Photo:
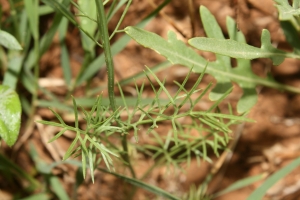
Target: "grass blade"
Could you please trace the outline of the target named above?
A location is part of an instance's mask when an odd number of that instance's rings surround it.
[[[109,173],[127,182],[140,188],[142,188],[164,198],[172,200],[178,200],[180,199],[167,192],[155,186],[150,185],[140,181],[136,179],[130,178],[116,173],[110,172],[104,169],[98,168],[100,170],[106,173]]]
[[[213,195],[213,198],[215,198],[219,196],[223,195],[232,191],[234,191],[247,186],[252,184],[258,181],[263,179],[265,176],[264,174],[260,174],[260,175],[253,176],[245,178],[234,183],[229,186],[225,189]]]
[[[251,194],[247,199],[248,200],[255,200],[262,199],[269,188],[271,188],[276,182],[280,180],[288,174],[297,167],[299,167],[300,165],[300,157],[291,162],[291,163],[279,170],[268,178],[263,184],[252,193]]]

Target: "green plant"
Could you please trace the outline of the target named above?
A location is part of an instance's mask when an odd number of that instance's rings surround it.
[[[103,104],[101,94],[100,96],[89,112],[82,108],[83,117],[86,122],[86,129],[81,129],[79,125],[79,112],[76,100],[73,97],[73,106],[75,117],[75,126],[67,125],[59,114],[53,110],[52,111],[57,118],[59,122],[38,121],[41,123],[54,126],[61,127],[61,131],[49,141],[54,141],[66,131],[72,131],[76,134],[75,138],[64,156],[64,160],[72,156],[81,156],[82,162],[83,176],[85,177],[87,167],[92,172],[96,169],[102,159],[109,171],[114,167],[113,160],[119,158],[130,170],[132,178],[136,178],[135,172],[130,160],[127,139],[128,134],[132,129],[137,143],[138,141],[138,130],[141,125],[149,124],[148,133],[153,135],[159,146],[153,145],[140,146],[134,145],[141,151],[146,152],[150,152],[154,159],[158,159],[157,163],[146,172],[145,176],[155,167],[159,164],[165,164],[172,165],[180,169],[180,163],[190,163],[192,156],[196,156],[198,160],[210,160],[207,154],[207,148],[212,148],[215,154],[219,156],[219,151],[224,149],[229,140],[230,126],[233,124],[249,120],[243,117],[234,116],[229,105],[229,114],[224,114],[220,113],[218,106],[223,99],[230,93],[232,87],[229,87],[221,94],[216,102],[206,111],[199,111],[195,110],[195,106],[211,87],[211,83],[202,91],[197,88],[202,79],[204,73],[200,76],[194,85],[190,90],[184,88],[190,76],[190,72],[182,83],[175,82],[179,90],[172,95],[165,86],[164,81],[160,81],[156,75],[148,68],[145,74],[156,97],[148,104],[143,103],[142,99],[142,95],[144,88],[144,83],[139,88],[136,84],[136,91],[138,95],[133,107],[130,110],[126,99],[119,84],[119,91],[121,95],[122,103],[117,106],[114,91],[114,68],[112,60],[112,56],[109,39],[115,34],[108,35],[106,18],[104,14],[104,5],[98,1],[95,1],[97,12],[97,20],[92,20],[97,22],[100,39],[100,44],[93,38],[96,44],[104,49],[105,58],[108,74],[108,80],[109,106]],[[44,1],[67,17],[70,22],[79,26],[72,15],[63,4],[53,1]],[[155,132],[158,124],[168,120],[174,129],[166,136],[161,136]],[[185,133],[194,129],[198,131],[198,135],[192,136]],[[190,123],[183,125],[178,121],[181,119],[190,120]],[[117,138],[121,143],[111,142],[111,138]],[[169,99],[162,101],[161,95],[166,95]],[[80,26],[79,28],[90,37],[92,36]],[[121,118],[122,113],[128,114],[125,120]],[[87,16],[84,13],[79,16],[84,16],[90,19],[93,17]],[[93,172],[91,173],[93,182],[94,181]],[[207,71],[204,67],[202,73]],[[157,89],[154,84],[159,84]],[[181,152],[180,156],[175,155]],[[155,83],[150,79],[155,79]]]
[[[20,101],[18,95],[14,90],[16,86],[16,82],[11,82],[10,78],[7,78],[11,75],[7,72],[4,77],[3,85],[0,85],[0,145],[2,139],[11,147],[16,141],[18,137],[21,121],[21,108]],[[13,55],[17,52],[14,51],[22,50],[22,48],[14,36],[13,36],[7,32],[0,30],[0,45],[4,46],[9,50],[9,54]],[[10,59],[11,65],[13,65],[16,59],[12,58]]]
[[[167,41],[155,34],[135,27],[126,27],[125,32],[141,45],[154,50],[165,57],[174,64],[180,64],[192,68],[194,72],[200,72],[207,66],[206,72],[214,76],[217,80],[217,84],[210,95],[211,100],[215,100],[231,86],[231,81],[235,81],[243,90],[244,94],[239,101],[237,107],[238,112],[242,113],[250,109],[256,102],[256,93],[255,89],[256,85],[262,85],[286,90],[291,92],[300,93],[299,88],[278,84],[270,77],[263,79],[255,75],[250,68],[250,60],[258,58],[270,58],[275,66],[282,63],[285,58],[293,58],[300,59],[299,48],[300,41],[299,36],[299,10],[300,0],[294,0],[292,7],[287,0],[275,0],[279,13],[279,19],[287,40],[293,48],[293,52],[287,52],[273,47],[270,40],[270,34],[268,30],[263,30],[261,37],[261,48],[254,47],[246,43],[244,35],[238,31],[234,22],[229,16],[227,19],[227,28],[230,39],[226,39],[212,14],[203,6],[200,7],[200,15],[207,37],[198,37],[190,39],[188,43],[197,49],[212,52],[216,54],[216,61],[209,63],[182,42],[176,39],[176,35],[172,32],[169,32]],[[249,196],[249,199],[261,199],[267,191],[274,183],[282,178],[294,168],[299,166],[298,159],[294,160],[291,164],[285,167],[273,175],[260,187]],[[192,189],[188,198],[194,199],[194,197],[208,199],[214,198],[218,194],[207,197],[202,185],[198,190]],[[237,59],[237,67],[232,68],[230,64],[230,57]],[[232,188],[245,186],[243,182],[237,182]],[[259,180],[253,177],[254,181]],[[251,184],[252,179],[249,179]]]
[[[8,66],[6,80],[11,81],[15,88],[19,76],[20,81],[32,96],[30,104],[25,95],[20,95],[23,109],[30,118],[26,128],[33,126],[33,116],[38,107],[50,107],[58,121],[38,121],[44,124],[62,128],[49,142],[56,140],[67,131],[72,131],[75,136],[64,156],[63,161],[73,157],[81,157],[81,163],[77,163],[85,179],[87,170],[91,171],[91,178],[94,183],[93,171],[98,170],[109,173],[134,185],[169,199],[180,199],[174,195],[148,184],[144,180],[154,168],[160,165],[182,169],[182,164],[190,164],[192,158],[196,158],[199,164],[202,160],[212,162],[207,151],[212,150],[217,157],[225,148],[230,139],[231,125],[252,120],[246,118],[247,113],[256,102],[257,97],[255,86],[262,85],[299,93],[299,88],[280,84],[269,78],[263,79],[252,73],[250,59],[265,57],[272,59],[274,64],[279,64],[287,57],[299,58],[297,29],[298,25],[297,10],[298,1],[294,1],[294,8],[290,6],[287,1],[277,1],[281,20],[288,19],[293,23],[281,22],[286,35],[293,35],[287,39],[295,48],[295,52],[287,53],[271,46],[269,32],[265,29],[262,34],[262,48],[257,48],[246,44],[244,35],[238,31],[233,19],[227,17],[227,27],[230,39],[226,40],[213,15],[204,7],[200,7],[200,16],[208,38],[191,38],[188,43],[198,49],[216,53],[216,61],[210,63],[177,38],[174,32],[169,32],[167,41],[155,34],[141,29],[171,0],[166,0],[154,11],[136,26],[118,30],[131,3],[131,0],[111,0],[107,14],[104,8],[110,1],[69,1],[43,0],[44,5],[40,5],[38,0],[24,0],[23,10],[17,15],[12,15],[13,31],[25,50],[18,54],[17,63]],[[120,81],[117,85],[114,80],[114,66],[112,57],[125,47],[131,38],[144,46],[152,49],[164,56],[173,64],[179,64],[191,68],[182,83],[173,81],[177,89],[174,93],[167,89],[166,81],[158,78],[154,72],[172,65],[167,61],[152,68],[146,67],[145,72]],[[39,60],[49,47],[56,32],[59,32],[59,39],[61,50],[61,61],[64,74],[64,80],[67,85],[67,96],[60,98],[38,84],[39,72]],[[84,55],[83,63],[79,74],[72,79],[68,50],[65,41],[68,24],[71,24],[79,29]],[[185,199],[202,198],[213,198],[219,195],[245,186],[261,179],[263,176],[257,176],[236,183],[222,192],[212,195],[207,195],[204,184],[197,189],[192,189]],[[157,161],[140,177],[136,176],[130,152],[132,148],[150,156]],[[232,91],[232,80],[242,88],[244,93],[237,105],[238,116],[234,115],[230,104],[226,115],[218,106]],[[199,85],[205,73],[214,76],[218,82],[208,96],[215,102],[205,111],[198,111],[196,106],[212,87],[212,83],[201,89]],[[104,88],[92,88],[89,84],[97,71],[106,64],[108,75],[108,98],[98,92]],[[58,184],[58,180],[51,172],[51,168],[61,163],[54,163],[49,169],[44,162],[38,159],[35,151],[31,149],[31,157],[35,161],[36,167],[52,187]],[[141,77],[145,77],[148,81],[139,86],[135,83],[136,98],[125,96],[121,86]],[[54,12],[53,24],[44,35],[39,35],[39,16]],[[119,21],[111,34],[108,33],[108,22],[124,4],[125,8]],[[155,144],[139,145],[139,131],[142,126],[148,129],[147,134],[154,140]],[[72,97],[73,92],[83,83],[87,83],[85,87],[87,93],[86,98]],[[74,113],[74,125],[65,122],[60,113],[63,110]],[[167,134],[159,134],[156,129],[161,123],[169,123],[172,128]],[[143,99],[142,95],[147,85],[153,90],[154,98]],[[188,89],[187,84],[193,72],[198,73],[199,77],[192,87]],[[58,198],[67,199],[65,192],[54,187],[52,191]],[[115,34],[123,31],[127,34],[111,45],[111,40]],[[121,165],[129,170],[131,175],[123,174],[113,170]],[[237,68],[231,68],[230,57],[237,58]],[[128,144],[127,137],[133,133],[136,144]],[[95,55],[95,47],[104,49],[100,57]],[[76,9],[75,16],[69,9],[70,3]],[[39,99],[38,91],[46,96],[47,100]],[[113,91],[118,86],[119,98]],[[12,12],[21,8],[15,8],[11,0]],[[10,146],[16,139],[12,142],[2,136]],[[49,198],[48,192],[39,194]],[[197,134],[189,135],[192,130],[196,130]],[[107,169],[100,167],[102,160]],[[29,23],[30,31],[24,31]],[[29,47],[33,42],[33,50]],[[95,100],[94,94],[99,95]],[[185,125],[182,121],[189,121]]]

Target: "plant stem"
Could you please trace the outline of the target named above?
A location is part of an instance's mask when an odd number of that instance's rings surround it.
[[[107,26],[107,21],[104,8],[102,1],[96,0],[95,0],[98,11],[97,13],[97,17],[98,25],[100,29],[101,38],[105,56],[105,61],[107,66],[108,78],[108,88],[110,104],[112,110],[115,111],[116,109],[114,91],[114,65],[111,52],[109,38]]]
[[[13,26],[15,30],[14,31],[14,35],[19,42],[21,42],[20,37],[19,25],[17,17],[17,12],[14,5],[14,1],[13,0],[9,0],[10,10],[10,14],[12,18],[13,22]],[[22,43],[21,45],[23,45]]]
[[[102,0],[95,0],[96,5],[97,9],[97,20],[100,31],[105,57],[108,75],[108,90],[111,109],[115,112],[116,108],[114,90],[115,83],[114,82],[114,66],[110,45],[108,30],[107,25],[107,19],[105,13],[104,6],[102,2]],[[131,174],[135,179],[135,174],[134,169],[133,169],[128,155],[128,151],[127,136],[124,134],[121,139],[122,141],[123,153],[121,153],[121,155],[126,163],[127,163],[130,170]]]

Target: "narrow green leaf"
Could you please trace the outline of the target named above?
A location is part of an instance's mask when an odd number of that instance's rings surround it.
[[[217,197],[225,194],[242,188],[250,185],[258,181],[263,179],[265,176],[264,174],[260,174],[260,175],[253,176],[245,178],[234,183],[229,186],[225,189],[221,191],[220,191],[213,195],[213,198],[215,198]]]
[[[86,163],[87,165],[86,158],[87,156],[85,151],[83,150],[81,150],[82,168],[83,176],[84,180],[86,176]]]
[[[39,36],[39,23],[38,6],[38,0],[24,0],[24,3],[27,15],[28,15],[29,23],[29,27],[31,31],[32,35],[35,40],[38,40]]]
[[[40,183],[35,179],[29,173],[25,171],[17,165],[11,161],[11,159],[6,158],[4,155],[0,154],[0,163],[1,163],[0,167],[0,171],[5,171],[5,173],[11,173],[15,174],[16,177],[19,177],[24,179],[30,183],[29,188],[33,190],[32,191],[36,190],[40,185]]]
[[[46,4],[50,6],[58,12],[59,12],[65,17],[73,24],[79,28],[82,31],[92,40],[100,46],[101,46],[94,38],[93,36],[92,36],[87,32],[79,25],[75,19],[75,18],[72,13],[68,10],[66,4],[61,3],[57,1],[45,0],[42,1],[46,3]],[[70,1],[68,0],[67,0],[68,2]]]
[[[19,28],[20,40],[19,42],[22,44],[24,44],[24,51],[23,53],[28,51],[30,44],[31,36],[29,31],[27,31],[28,29],[28,19],[27,14],[25,9],[24,8],[20,16],[20,21],[18,23]]]
[[[58,109],[64,111],[71,112],[73,111],[73,107],[72,109],[71,105],[66,105],[61,102],[54,101],[52,100],[53,101],[43,100],[39,100],[37,103],[38,106],[41,107],[49,107]],[[93,104],[88,104],[91,105]]]
[[[261,40],[262,44],[261,48],[254,47],[247,44],[238,42],[234,40],[229,39],[225,40],[223,39],[205,38],[203,37],[193,38],[189,40],[189,44],[194,47],[200,50],[213,52],[219,54],[228,56],[236,58],[246,59],[250,59],[250,60],[258,58],[268,58],[272,59],[274,65],[278,65],[282,63],[285,57],[287,57],[290,55],[283,51],[277,49],[272,46],[270,42],[270,33],[265,28],[262,33]]]
[[[59,3],[58,1],[44,0],[43,1],[43,2],[50,6],[55,10],[61,13],[62,13],[62,15],[68,19],[72,24],[76,25],[77,23],[72,13],[67,9],[65,4]]]
[[[2,30],[0,30],[0,45],[1,45],[7,48],[7,49],[16,50],[21,50],[23,49],[19,43],[14,36],[7,32]]]
[[[247,199],[248,200],[258,200],[263,198],[265,194],[275,183],[283,178],[293,170],[298,167],[300,166],[300,157],[296,159],[295,159],[289,164],[284,167],[273,174],[258,188],[253,192],[251,194]]]
[[[73,153],[73,149],[77,143],[79,137],[80,137],[79,133],[77,133],[76,137],[71,144],[65,154],[63,158],[63,160],[65,160],[69,158],[72,154]]]
[[[10,51],[9,54],[9,61],[7,70],[5,73],[2,85],[6,85],[15,90],[19,77],[20,72],[23,64],[24,55],[18,52],[12,51]],[[1,42],[1,38],[0,40]]]
[[[60,42],[61,52],[61,63],[63,71],[63,73],[66,85],[70,88],[71,87],[71,83],[72,75],[70,63],[69,58],[70,57],[69,54],[65,41],[66,34],[68,26],[68,21],[66,18],[62,18],[59,29]]]
[[[50,27],[45,34],[41,39],[40,44],[40,54],[39,56],[43,55],[47,50],[50,46],[53,40],[53,38],[56,32],[59,27],[60,34],[63,31],[64,25],[61,25],[60,27],[61,22],[63,24],[65,24],[67,20],[61,20],[63,19],[63,15],[59,12],[56,12],[51,25]],[[69,5],[69,1],[71,0],[63,0],[62,5],[67,6]]]
[[[104,172],[109,173],[127,182],[140,188],[144,189],[153,193],[159,196],[161,196],[167,199],[174,200],[178,200],[181,198],[178,198],[157,187],[140,181],[136,179],[130,178],[116,173],[110,172],[104,169],[98,169]]]
[[[54,141],[60,137],[67,129],[68,128],[65,128],[62,130],[49,140],[48,143],[50,143]],[[40,122],[41,124],[41,121]]]
[[[49,108],[51,111],[56,117],[62,125],[67,126],[61,116],[51,108]]]
[[[54,11],[52,8],[46,5],[41,5],[40,7],[39,5],[38,12],[40,16],[41,16],[53,13]]]
[[[18,137],[19,133],[20,126],[21,120],[21,104],[17,93],[7,86],[1,85],[0,86],[0,135],[7,144],[7,145],[12,146],[16,141]]]
[[[18,200],[46,200],[50,198],[50,196],[46,193],[38,193],[40,194],[36,194],[23,198]]]
[[[78,110],[76,101],[74,97],[72,95],[73,107],[74,112],[75,116],[75,128],[78,128],[78,124],[79,126],[78,121]]]
[[[63,185],[60,183],[59,179],[55,176],[51,176],[49,179],[50,185],[52,189],[52,190],[60,200],[69,200],[69,198],[65,190],[64,189]]]
[[[94,163],[93,165],[94,162],[94,158],[93,160],[94,156],[92,155],[96,153],[93,153],[93,149],[92,149],[88,151],[88,156],[90,171],[93,184],[94,182]]]
[[[76,170],[76,181],[75,186],[76,188],[74,189],[76,189],[83,183],[84,179],[83,174],[83,170],[81,166]],[[80,164],[82,165],[81,162]]]
[[[173,105],[175,105],[175,102],[173,98],[165,87],[164,85],[152,71],[147,67],[146,67],[149,72],[154,78],[160,86],[162,89],[166,94]]]
[[[128,0],[121,0],[117,3],[119,4],[115,6],[111,6],[110,9],[110,10],[107,15],[108,21],[110,21],[115,14]],[[114,5],[117,1],[118,0],[114,0],[113,4],[114,2]]]
[[[105,58],[104,54],[102,54],[96,58],[87,68],[85,71],[85,72],[78,80],[76,84],[77,85],[79,85],[86,81],[99,71],[99,69],[103,68],[105,63]],[[126,35],[124,35],[117,41],[112,45],[111,46],[112,55],[116,55],[118,53],[123,50],[130,40],[130,39],[131,38]],[[138,24],[137,23],[137,27],[144,27],[161,9],[172,0],[165,0],[158,8],[151,13]]]

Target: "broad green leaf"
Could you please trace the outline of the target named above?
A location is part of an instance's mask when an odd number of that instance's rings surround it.
[[[229,56],[235,58],[246,59],[250,59],[250,60],[258,58],[268,58],[272,59],[274,65],[278,65],[282,63],[285,57],[296,57],[292,55],[294,54],[289,54],[283,51],[277,49],[272,46],[270,40],[270,34],[268,30],[264,29],[262,32],[261,41],[261,48],[253,47],[253,46],[230,39],[225,40],[223,39],[206,38],[204,37],[193,38],[189,40],[189,44],[194,47],[200,50],[214,52],[214,53]]]
[[[293,3],[293,8],[297,8],[296,9],[300,7],[300,1],[298,0],[294,0]]]
[[[289,4],[288,0],[273,0],[278,4],[275,4],[279,12],[279,20],[282,21],[293,20],[294,22],[294,16],[299,16],[300,14],[300,10],[298,8],[294,8]],[[298,1],[294,4],[296,6]]]
[[[92,19],[96,20],[96,6],[95,1],[78,0],[78,4],[80,8],[80,9],[83,13],[84,14],[88,15],[88,19],[87,17],[81,17],[80,20],[80,24],[82,28],[86,30],[86,32],[91,33],[89,34],[93,35],[97,27],[97,23],[93,21],[92,22],[89,18],[93,18]],[[78,14],[82,14],[80,11]]]
[[[23,62],[24,56],[22,53],[15,51],[10,51],[8,55],[9,55],[9,59],[8,68],[6,72],[5,73],[4,78],[2,84],[5,85],[6,85],[13,89],[16,89],[16,87],[21,69]]]
[[[300,51],[300,40],[298,34],[298,32],[300,28],[298,20],[295,18],[300,15],[299,7],[300,1],[298,0],[294,0],[293,3],[293,7],[289,5],[288,1],[286,0],[275,0],[277,9],[278,9],[279,15],[280,24],[285,35],[286,39],[293,48],[298,52]]]
[[[2,137],[5,142],[10,146],[12,146],[16,141],[18,137],[19,133],[21,118],[21,106],[19,98],[17,93],[9,87],[4,85],[0,85],[0,137]]]
[[[193,50],[185,45],[182,41],[178,40],[174,32],[168,32],[168,40],[166,40],[154,33],[149,32],[135,27],[125,27],[125,32],[137,42],[143,46],[154,50],[158,53],[166,57],[171,63],[176,64],[180,64],[189,67],[193,67],[193,71],[198,73],[202,73],[207,64],[207,68],[205,72],[213,76],[221,76],[228,77],[232,81],[234,81],[241,86],[244,90],[248,90],[252,94],[255,88],[253,87],[257,84],[276,88],[280,89],[284,89],[295,92],[300,93],[300,89],[298,88],[282,85],[277,83],[272,80],[266,79],[261,78],[253,74],[244,73],[244,69],[233,68],[233,69],[227,71],[221,70],[217,62],[209,62],[199,55]],[[240,113],[245,112],[249,107],[246,105],[242,105],[238,111]],[[217,40],[216,38],[211,40]],[[253,102],[250,103],[253,105]]]
[[[220,27],[215,18],[206,7],[202,6],[200,8],[200,15],[202,22],[206,35],[210,38],[225,39],[225,38]],[[214,76],[217,80],[217,84],[209,95],[210,100],[218,100],[222,95],[224,93],[229,89],[232,87],[231,81],[228,77],[221,74],[217,75]],[[216,54],[216,63],[218,63],[219,70],[228,71],[232,68],[231,67],[230,57]]]
[[[300,6],[300,1],[298,0],[293,0],[293,8],[298,9]]]
[[[253,192],[251,194],[247,199],[248,200],[256,200],[263,199],[263,198],[265,194],[275,183],[283,178],[293,170],[298,167],[300,166],[300,157],[296,159],[292,161],[292,162],[270,176],[264,183]]]
[[[243,94],[239,101],[237,105],[237,110],[248,110],[254,106],[257,101],[257,95],[255,87],[255,83],[245,83],[241,82],[240,85],[241,86],[243,90]],[[242,32],[238,31],[237,29],[237,25],[234,20],[230,17],[227,17],[226,21],[228,33],[229,33],[230,39],[232,39],[238,42],[245,43],[246,43],[246,41],[245,37]],[[250,60],[242,59],[237,59],[237,67],[232,70],[234,70],[240,73],[248,76],[250,75],[255,77],[256,75],[253,73]]]
[[[88,15],[89,18],[85,17],[81,17],[80,20],[80,26],[88,33],[93,36],[95,32],[97,27],[97,23],[89,19],[90,18],[97,20],[96,19],[96,8],[95,1],[91,0],[89,1],[83,0],[79,0],[78,3],[79,6],[81,11],[85,14]],[[90,52],[93,56],[94,58],[94,50],[96,43],[89,38],[82,32],[81,33],[81,39],[84,50]],[[78,14],[82,14],[80,11]]]
[[[14,36],[7,32],[2,30],[0,30],[0,45],[1,45],[7,48],[7,49],[18,50],[22,50],[22,47],[21,46]]]
[[[298,34],[298,30],[295,27],[291,21],[280,21],[280,24],[284,33],[286,40],[294,49],[295,53],[298,52],[299,55],[300,49],[300,39]]]

